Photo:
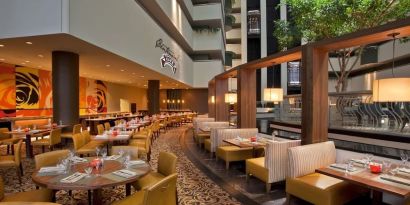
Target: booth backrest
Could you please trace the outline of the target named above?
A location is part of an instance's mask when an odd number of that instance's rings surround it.
[[[289,161],[288,154],[288,148],[292,147],[301,146],[301,140],[287,140],[282,138],[280,141],[276,141],[277,139],[275,137],[275,141],[269,140],[266,145],[265,154],[265,168],[269,169],[268,179],[269,183],[281,181],[285,179],[288,172],[288,165]]]
[[[15,121],[14,125],[14,129],[18,128],[20,126],[23,128],[28,127],[32,127],[32,125],[40,126],[43,125],[48,125],[48,123],[49,119],[34,119],[30,120],[23,120]]]
[[[222,141],[228,139],[232,139],[238,137],[238,136],[242,138],[248,138],[256,136],[258,132],[258,128],[245,128],[241,129],[217,129],[215,134],[213,136],[211,132],[211,152],[215,152],[217,148],[216,147],[230,145]]]
[[[213,122],[216,120],[213,118],[200,118],[196,117],[194,118],[193,119],[193,124],[194,134],[198,133],[199,131],[198,122]]]
[[[229,128],[229,122],[198,122],[198,129],[203,129],[208,128],[212,129],[213,128]]]
[[[314,173],[316,169],[327,166],[333,163],[335,163],[336,159],[336,151],[335,146],[333,141],[329,141],[325,142],[306,145],[302,146],[294,147],[288,149],[289,163],[289,172],[288,177],[293,178],[303,176],[309,174]]]

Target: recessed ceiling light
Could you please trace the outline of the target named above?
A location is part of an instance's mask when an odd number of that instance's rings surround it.
[[[34,44],[32,42],[28,41],[24,43],[26,43],[26,44],[30,45]]]
[[[0,44],[0,47],[6,47],[2,44]]]
[[[37,66],[38,68],[42,68],[42,66]]]
[[[147,85],[144,85],[145,88]]]
[[[134,75],[137,73],[132,73]]]
[[[144,78],[146,76],[141,76],[139,77]]]
[[[109,63],[108,65],[107,63],[106,67],[110,67]]]
[[[0,61],[5,61],[5,59],[4,58],[0,58]]]
[[[42,58],[45,57],[41,54],[39,54],[38,57]]]
[[[23,62],[20,64],[25,65],[25,63]]]
[[[176,89],[174,88],[173,88],[171,89]]]
[[[126,70],[122,69],[121,69],[122,72]]]
[[[31,62],[27,60],[25,62],[27,63]]]

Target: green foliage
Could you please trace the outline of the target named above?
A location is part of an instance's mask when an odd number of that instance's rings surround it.
[[[226,15],[225,18],[225,24],[231,26],[235,23],[236,19],[233,15]]]
[[[335,37],[367,28],[373,27],[387,23],[387,22],[408,17],[410,13],[410,0],[287,0],[283,3],[288,5],[290,9],[294,25],[283,21],[276,21],[276,30],[274,34],[277,37],[282,48],[291,46],[293,40],[299,40],[301,36],[309,42],[329,38]]]

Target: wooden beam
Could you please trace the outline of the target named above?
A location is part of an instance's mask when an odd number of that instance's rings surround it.
[[[256,128],[256,69],[240,69],[238,72],[237,82],[238,104],[237,112],[238,122],[238,128]]]
[[[303,46],[302,53],[303,51],[302,60],[302,133],[302,144],[309,144],[327,141],[328,132],[328,52],[325,50],[320,50],[310,44]]]
[[[238,66],[238,70],[241,69],[258,69],[271,66],[276,65],[287,62],[301,59],[302,53],[302,47],[300,46],[295,48],[294,48],[281,52],[270,55],[263,58],[246,63]]]
[[[229,107],[227,103],[225,103],[225,95],[228,91],[228,78],[215,78],[215,117],[216,121],[228,121],[229,119]]]
[[[213,78],[208,84],[208,115],[209,117],[214,118],[215,116],[215,101],[213,103],[211,100],[213,95],[214,99],[215,100],[215,81]]]

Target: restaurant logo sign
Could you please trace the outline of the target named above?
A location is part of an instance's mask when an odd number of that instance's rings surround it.
[[[168,67],[171,68],[172,72],[175,74],[177,70],[177,66],[178,58],[170,48],[164,44],[162,39],[158,39],[155,46],[157,49],[157,47],[163,50],[164,52],[161,57],[160,60],[161,67],[164,68]]]

